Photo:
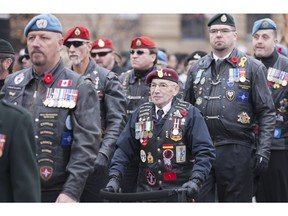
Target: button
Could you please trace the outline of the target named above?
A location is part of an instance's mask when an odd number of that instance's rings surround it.
[[[36,134],[35,137],[37,140],[39,138]]]
[[[40,120],[37,118],[36,117],[35,122],[38,122]]]

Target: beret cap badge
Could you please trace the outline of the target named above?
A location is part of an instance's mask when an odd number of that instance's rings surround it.
[[[142,44],[140,39],[137,39],[136,44],[137,46],[141,46]]]
[[[98,46],[100,47],[104,47],[105,45],[105,43],[101,38],[98,42]]]
[[[76,28],[74,32],[75,35],[79,36],[81,33],[79,29],[80,28]]]
[[[221,16],[221,22],[225,23],[227,20],[227,18],[225,14]]]
[[[162,78],[163,77],[163,73],[162,69],[158,70],[157,69],[157,73],[158,77]]]
[[[264,28],[268,27],[269,23],[267,21],[263,21],[265,22],[262,22],[262,27]]]
[[[47,26],[47,20],[43,19],[40,19],[36,21],[36,25],[38,29],[45,29]]]

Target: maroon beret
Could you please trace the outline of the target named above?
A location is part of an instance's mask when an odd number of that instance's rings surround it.
[[[78,26],[74,27],[68,30],[64,37],[64,43],[70,38],[74,38],[78,39],[82,41],[85,41],[90,40],[90,33],[88,29],[82,26]]]
[[[155,70],[149,73],[146,78],[146,84],[150,84],[154,78],[168,80],[175,82],[178,84],[179,78],[178,74],[174,69],[170,68],[164,68],[156,70]]]
[[[130,48],[136,49],[139,48],[156,48],[156,45],[154,41],[149,37],[145,36],[140,36],[142,37],[136,37],[132,39],[134,40],[132,40]]]

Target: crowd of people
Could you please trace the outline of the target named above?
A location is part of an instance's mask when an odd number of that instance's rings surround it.
[[[89,28],[82,26],[74,26],[64,33],[58,17],[52,14],[40,14],[33,17],[23,30],[28,43],[20,50],[18,60],[10,42],[0,38],[0,82],[1,86],[0,117],[0,202],[108,202],[115,199],[119,201],[180,202],[252,202],[253,198],[258,202],[288,202],[288,174],[284,165],[288,158],[288,88],[288,60],[286,47],[278,43],[276,22],[268,18],[258,20],[253,24],[251,45],[254,53],[250,55],[237,48],[237,25],[230,14],[217,14],[210,19],[207,27],[211,49],[209,53],[199,50],[193,51],[181,60],[161,48],[148,36],[136,36],[130,41],[129,64],[123,65],[122,58],[114,48],[113,41],[107,37],[91,40]],[[13,72],[13,66],[18,62],[22,66]]]

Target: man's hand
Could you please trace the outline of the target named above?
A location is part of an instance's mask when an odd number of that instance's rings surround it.
[[[114,177],[110,178],[110,179],[104,190],[107,191],[117,193],[121,192],[120,183],[119,178],[115,177]]]
[[[62,193],[61,192],[57,198],[56,203],[76,203],[77,201],[65,194]]]
[[[188,189],[187,192],[187,197],[194,199],[196,199],[198,196],[201,186],[201,181],[198,179],[194,178],[190,180],[182,185],[182,188],[186,188]]]
[[[256,155],[255,158],[254,166],[253,170],[255,175],[259,175],[263,173],[268,169],[269,161],[269,160],[264,157],[260,155]]]
[[[103,154],[99,152],[99,154],[97,156],[95,163],[95,169],[97,173],[101,173],[105,171],[104,170],[108,167],[108,158]]]

